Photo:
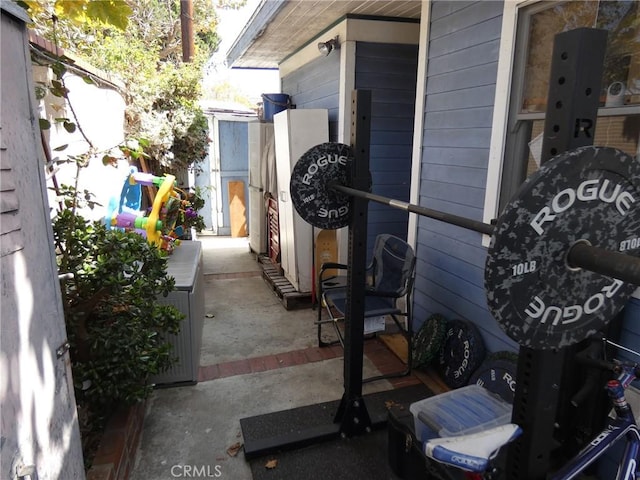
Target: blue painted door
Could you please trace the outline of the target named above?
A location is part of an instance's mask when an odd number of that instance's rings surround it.
[[[218,134],[220,161],[220,183],[222,203],[221,207],[222,215],[222,223],[218,231],[218,235],[231,235],[230,201],[236,202],[240,199],[231,199],[229,195],[229,182],[241,180],[244,184],[244,192],[245,218],[247,225],[249,221],[249,212],[248,203],[249,199],[248,188],[248,126],[246,121],[222,121],[218,122]]]

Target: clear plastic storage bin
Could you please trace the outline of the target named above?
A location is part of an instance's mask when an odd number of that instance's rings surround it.
[[[463,435],[477,432],[499,425],[511,423],[512,405],[477,384],[473,384],[448,392],[430,397],[410,405],[410,410],[414,418],[416,437],[422,442],[430,438]]]

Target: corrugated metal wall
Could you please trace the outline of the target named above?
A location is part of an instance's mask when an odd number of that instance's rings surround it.
[[[417,71],[418,45],[407,45],[358,42],[356,46],[356,66],[355,85],[356,89],[370,90],[372,98],[371,127],[370,168],[372,175],[373,193],[409,202],[410,190],[411,160]],[[381,233],[390,233],[406,239],[408,214],[400,210],[370,202],[369,209],[368,246],[372,249],[375,236]]]
[[[432,7],[426,91],[421,182],[419,203],[424,206],[478,220],[482,219],[490,142],[503,6],[502,2],[485,1],[473,2],[448,1],[433,3]],[[517,348],[516,344],[505,336],[487,309],[484,285],[484,267],[486,252],[479,233],[420,217],[418,224],[417,255],[418,259],[415,300],[415,320],[418,325],[433,313],[442,313],[448,318],[460,318],[473,321],[481,330],[488,349],[494,351]]]

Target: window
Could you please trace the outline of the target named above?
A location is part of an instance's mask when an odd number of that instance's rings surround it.
[[[558,33],[581,27],[603,28],[609,31],[603,71],[602,85],[594,145],[618,148],[632,155],[639,154],[640,119],[640,1],[602,1],[582,0],[566,2],[539,2],[519,10],[518,17],[514,65],[499,206],[500,211],[524,180],[540,166],[535,150],[541,141],[544,124],[554,36]]]

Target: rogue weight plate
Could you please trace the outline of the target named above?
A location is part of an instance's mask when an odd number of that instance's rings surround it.
[[[413,341],[413,365],[417,368],[429,365],[438,357],[447,332],[447,326],[448,320],[442,315],[437,313],[430,315],[418,331]]]
[[[489,309],[507,335],[522,345],[534,349],[552,349],[571,345],[585,339],[606,325],[624,306],[636,286],[586,270],[570,267],[567,262],[568,251],[575,242],[584,241],[601,248],[633,255],[640,255],[640,163],[632,157],[616,149],[600,147],[583,147],[560,155],[546,163],[524,183],[498,220],[491,242],[485,268],[485,285]]]
[[[349,210],[350,200],[349,196],[331,188],[331,184],[349,185],[349,176],[353,155],[351,149],[348,145],[337,143],[323,143],[308,150],[297,162],[293,169],[290,182],[290,194],[294,207],[303,220],[318,228],[327,229],[336,229],[347,226],[350,220],[350,214]]]
[[[486,355],[486,349],[482,337],[476,326],[469,321],[456,319],[447,322],[447,329],[439,360],[440,371],[444,381],[450,388],[458,388],[466,385],[472,373],[480,366]]]
[[[500,356],[501,351],[488,356],[478,368],[474,372],[469,380],[469,384],[477,384],[482,386],[491,392],[496,394],[509,403],[513,405],[515,394],[516,384],[517,358],[511,359]]]

